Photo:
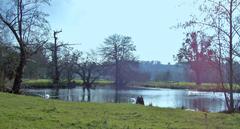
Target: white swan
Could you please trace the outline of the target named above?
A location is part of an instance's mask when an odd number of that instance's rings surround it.
[[[50,95],[49,94],[45,94],[44,97],[45,99],[49,99],[50,97]]]
[[[129,101],[130,103],[135,104],[136,102],[136,98],[130,98]]]
[[[200,92],[196,91],[188,91],[187,94],[189,96],[196,96],[200,94]]]

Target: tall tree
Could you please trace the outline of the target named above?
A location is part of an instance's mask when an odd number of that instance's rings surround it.
[[[234,110],[233,88],[234,78],[234,72],[233,68],[234,56],[237,52],[235,48],[239,47],[238,39],[240,36],[239,30],[240,28],[239,20],[240,12],[239,8],[240,4],[240,1],[236,0],[205,0],[203,1],[205,2],[200,5],[200,10],[202,13],[203,19],[200,19],[194,18],[182,26],[187,27],[193,25],[200,25],[198,26],[203,27],[206,29],[210,32],[216,32],[216,37],[221,38],[221,45],[224,46],[227,55],[225,58],[229,65],[228,72],[229,79],[228,80],[230,89],[229,92],[229,97],[230,99],[229,104],[229,112],[233,112]],[[216,41],[219,42],[219,40]]]
[[[54,31],[53,35],[54,37],[54,44],[53,42],[51,50],[52,52],[52,60],[54,69],[53,72],[54,70],[53,75],[53,85],[57,88],[59,88],[60,70],[59,72],[59,58],[58,53],[61,47],[65,45],[61,44],[58,44],[57,40],[58,38],[57,39],[57,34],[62,32],[62,30],[58,31]]]
[[[116,93],[115,98],[115,102],[118,102],[118,91],[121,85],[121,82],[123,82],[121,75],[122,75],[124,65],[127,65],[126,62],[135,60],[135,57],[133,52],[136,51],[136,48],[131,38],[132,37],[119,35],[118,34],[114,34],[105,39],[104,43],[101,47],[100,50],[101,54],[105,60],[114,64],[115,70],[115,89]]]
[[[46,19],[44,18],[48,15],[46,13],[42,12],[40,8],[42,4],[49,4],[49,0],[11,0],[7,1],[1,1],[0,12],[0,23],[5,25],[6,28],[10,30],[11,33],[17,42],[18,44],[20,54],[19,55],[19,63],[17,68],[16,69],[15,74],[15,78],[12,90],[14,94],[15,93],[19,93],[19,91],[21,87],[22,78],[24,70],[24,66],[26,65],[27,61],[27,59],[37,52],[47,41],[49,29],[48,23]]]
[[[195,73],[195,81],[197,85],[200,85],[201,83],[201,76],[203,72],[209,68],[210,64],[211,64],[213,55],[214,53],[212,47],[211,49],[212,37],[208,36],[207,36],[202,32],[191,32],[186,35],[186,38],[183,44],[182,43],[182,48],[180,49],[178,55],[177,53],[177,58],[179,63],[189,63],[190,67]]]
[[[57,35],[58,34],[62,32],[62,30],[58,31],[54,31],[53,33],[54,39],[54,43],[52,43],[48,44],[47,49],[50,50],[51,54],[50,53],[51,60],[51,64],[52,70],[51,75],[52,73],[53,86],[58,90],[60,85],[60,81],[61,73],[69,70],[71,69],[67,69],[64,71],[64,69],[65,69],[67,64],[69,63],[68,60],[73,57],[72,56],[70,50],[72,50],[72,48],[68,46],[72,45],[76,45],[77,44],[73,44],[65,43],[61,41],[59,43]],[[73,73],[69,73],[69,75],[71,74]]]

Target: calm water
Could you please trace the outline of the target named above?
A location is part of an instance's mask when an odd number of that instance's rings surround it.
[[[185,107],[185,108],[203,111],[216,112],[222,111],[226,109],[224,98],[224,94],[219,92],[202,92],[194,93],[188,90],[165,89],[159,88],[128,88],[128,90],[123,90],[119,91],[119,98],[120,102],[125,103],[130,103],[130,98],[135,98],[138,96],[143,96],[146,105],[153,104],[151,105],[159,107],[178,108]],[[91,91],[91,102],[97,102],[101,103],[110,102],[114,102],[115,94],[114,89],[110,87],[100,88],[99,87]],[[82,87],[78,87],[73,89],[60,89],[58,94],[58,98],[62,100],[69,101],[82,101],[83,95]],[[39,95],[49,94],[50,98],[54,98],[56,94],[55,90],[49,89],[26,89],[25,92],[35,95]],[[240,97],[240,94],[234,94],[236,99]],[[87,94],[85,98],[87,100]]]

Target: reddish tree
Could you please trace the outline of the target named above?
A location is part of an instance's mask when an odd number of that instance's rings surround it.
[[[212,37],[208,36],[207,36],[203,33],[199,31],[197,32],[195,32],[187,33],[186,38],[183,44],[182,43],[182,48],[180,48],[179,52],[177,55],[178,62],[183,63],[188,63],[190,66],[191,70],[193,70],[195,74],[195,80],[196,84],[200,85],[202,81],[201,82],[201,77],[206,69],[209,68],[210,64],[212,61],[212,60],[214,53],[211,47]]]

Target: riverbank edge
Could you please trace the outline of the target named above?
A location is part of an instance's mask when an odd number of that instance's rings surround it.
[[[191,82],[161,82],[151,81],[149,82],[139,82],[131,83],[127,86],[132,87],[138,87],[155,88],[159,88],[176,89],[180,89],[193,90],[207,92],[229,92],[225,89],[224,89],[217,85],[212,83],[204,83],[201,85],[196,85],[195,83]],[[49,89],[53,88],[51,80],[47,79],[39,79],[35,80],[24,80],[22,86],[23,89],[40,89],[49,88]],[[114,83],[113,81],[105,80],[98,80],[93,84],[96,86],[110,86],[114,85]],[[81,87],[82,83],[82,81],[80,80],[74,80],[76,83],[77,84],[73,87],[69,87],[66,82],[66,81],[61,82],[59,88],[67,89],[68,88]],[[236,93],[240,93],[240,86],[236,85],[234,86],[237,87],[234,91]]]
[[[219,86],[215,85],[217,84],[212,84],[208,83],[208,84],[197,85],[193,83],[187,82],[187,84],[185,85],[176,83],[166,82],[163,83],[163,82],[158,83],[160,82],[155,83],[157,82],[148,82],[146,83],[132,83],[128,86],[133,87],[140,87],[151,88],[155,88],[172,89],[178,89],[191,90],[195,91],[210,92],[228,92],[229,90],[224,89]],[[233,90],[234,93],[240,93],[240,88],[238,85],[237,89]]]
[[[22,88],[25,89],[39,89],[50,88],[48,89],[54,88],[53,85],[52,81],[49,79],[37,79],[35,80],[25,79],[22,84]],[[59,87],[57,88],[61,88],[65,89],[70,88],[81,87],[83,82],[81,81],[83,80],[74,80],[75,82],[74,87],[73,85],[69,86],[66,81],[64,81],[60,82]],[[97,86],[95,85],[102,86],[112,85],[113,83],[112,81],[104,80],[98,80],[92,85]]]
[[[145,107],[140,105],[124,104],[114,104],[106,103],[102,104],[98,103],[68,102],[57,100],[46,100],[38,97],[34,97],[21,95],[8,94],[0,92],[0,108],[1,112],[0,117],[0,127],[3,128],[73,128],[117,128],[165,128],[179,128],[200,129],[208,127],[211,128],[220,128],[228,129],[240,127],[239,118],[240,120],[240,114],[234,113],[235,114],[215,113],[195,112],[178,109],[161,108],[151,107]]]

